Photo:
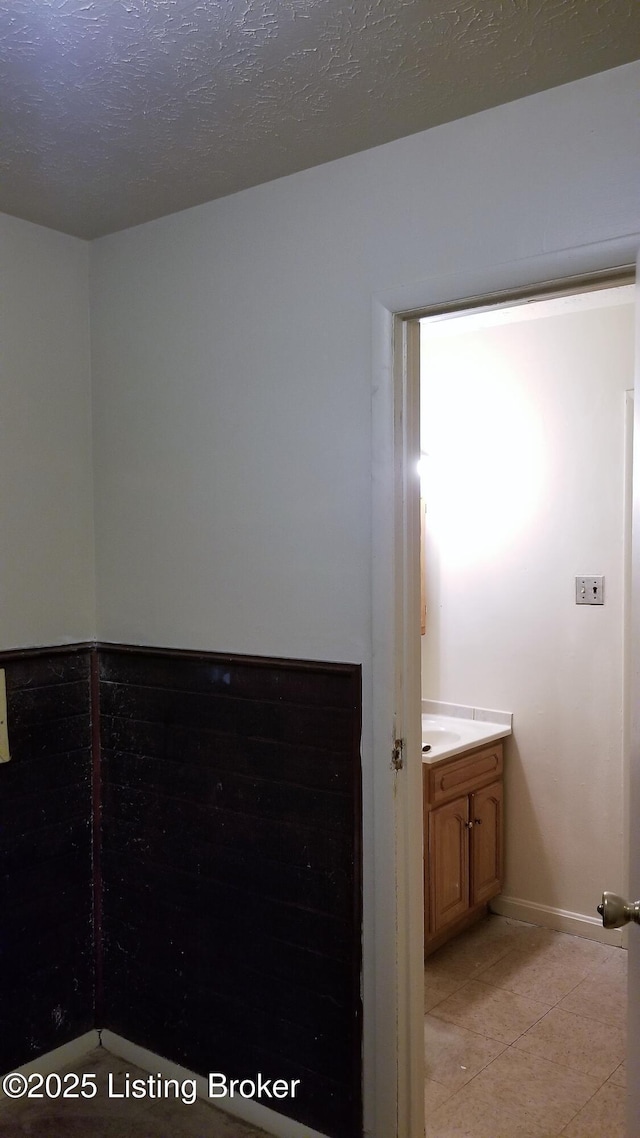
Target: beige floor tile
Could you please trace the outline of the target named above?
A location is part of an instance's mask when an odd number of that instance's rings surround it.
[[[498,929],[489,932],[490,925],[483,922],[463,933],[427,958],[425,962],[425,976],[430,978],[444,976],[458,978],[466,980],[475,977],[509,951],[511,946],[511,934]]]
[[[491,1101],[501,1103],[504,1108],[510,1110],[522,1108],[552,1132],[561,1130],[588,1101],[599,1088],[602,1082],[600,1078],[573,1071],[558,1064],[508,1048],[477,1075],[471,1085],[476,1093]]]
[[[459,988],[465,983],[464,979],[443,975],[433,976],[425,974],[424,1008],[425,1014],[430,1011],[433,1007]]]
[[[426,1118],[425,1138],[558,1138],[559,1129],[549,1129],[546,1123],[528,1112],[522,1105],[506,1108],[501,1102],[489,1100],[476,1091],[472,1082],[455,1094],[444,1104]]]
[[[425,975],[433,1000],[455,981],[464,983],[432,1005],[428,1018],[434,1043],[438,1035],[433,1020],[458,1031],[465,1029],[463,1041],[474,1035],[510,1045],[445,1100],[441,1099],[444,1078],[455,1079],[455,1064],[466,1066],[460,1037],[451,1037],[447,1059],[444,1044],[440,1054],[432,1049],[432,1075],[427,1123],[427,1138],[558,1138],[622,1138],[626,1074],[623,1037],[626,1020],[626,950],[496,916],[490,917],[427,960]]]
[[[453,1090],[458,1089],[473,1078],[478,1072],[504,1050],[504,1044],[477,1034],[455,1024],[442,1021],[428,1014],[425,1018],[425,1060],[427,1077],[431,1078]]]
[[[451,1087],[447,1087],[440,1083],[432,1079],[427,1078],[425,1081],[425,1117],[429,1118],[432,1113],[440,1106],[451,1097],[454,1092]]]
[[[624,977],[605,968],[599,968],[573,989],[558,1005],[561,1010],[574,1013],[600,1022],[619,1026],[626,1023],[627,1005],[627,985]]]
[[[579,937],[564,933],[554,932],[545,947],[550,953],[569,960],[575,965],[579,964],[590,970],[600,967],[618,959],[623,950],[617,947],[583,937]]]
[[[512,1043],[550,1010],[551,1003],[536,1001],[472,980],[432,1009],[432,1015],[503,1043],[508,1044]]]
[[[621,979],[626,980],[628,968],[628,952],[624,949],[610,949],[607,958],[600,966],[603,972],[613,975],[617,975]]]
[[[572,942],[577,939],[544,927],[492,914],[477,927],[486,926],[486,935],[490,938],[499,938],[512,949],[519,950],[523,948],[526,950],[561,943],[565,938]]]
[[[608,961],[612,955],[623,951],[615,946],[583,937],[517,921],[512,921],[511,948],[528,951],[536,949],[549,948],[560,954],[567,952],[576,960],[585,961],[592,967],[596,967]]]
[[[510,951],[538,952],[548,949],[560,954],[568,950],[578,941],[576,960],[586,959],[585,973],[603,963],[607,958],[609,947],[536,926],[495,915],[491,915],[468,929],[429,957],[424,967],[433,975],[451,975],[474,978]]]
[[[517,947],[520,940],[530,941],[532,936],[534,937],[547,931],[535,926],[497,915],[491,914],[472,928],[470,932],[479,939],[500,943],[507,948]]]
[[[532,999],[539,999],[550,1004],[556,1003],[576,987],[589,973],[588,968],[578,963],[574,964],[565,958],[560,958],[551,951],[543,948],[531,951],[512,951],[484,971],[481,978],[483,983],[490,984]]]
[[[624,1058],[626,1047],[626,1032],[618,1027],[607,1024],[594,1024],[593,1020],[554,1008],[533,1026],[513,1045],[516,1049],[583,1073],[598,1076],[604,1081],[615,1071]]]
[[[588,1102],[562,1132],[563,1138],[626,1138],[627,1133],[625,1116],[626,1108],[626,1097],[614,1083],[608,1081]]]
[[[554,946],[559,947],[563,943],[564,935],[550,929],[521,922],[513,921],[510,938],[511,942],[511,948],[526,951]]]
[[[625,1089],[627,1086],[627,1070],[626,1059],[619,1066],[612,1074],[609,1081],[614,1084]]]
[[[566,953],[575,961],[586,962],[590,968],[598,967],[621,953],[626,957],[626,952],[616,946],[578,936],[520,922],[513,922],[514,926],[512,947],[527,951],[539,948],[549,948],[559,955]]]

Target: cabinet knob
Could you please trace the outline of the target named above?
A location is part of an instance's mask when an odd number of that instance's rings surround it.
[[[482,819],[480,818],[475,818],[474,820],[474,824],[477,825],[481,825],[482,823]]]
[[[468,829],[472,829],[475,821],[471,820],[467,822],[466,825]]]

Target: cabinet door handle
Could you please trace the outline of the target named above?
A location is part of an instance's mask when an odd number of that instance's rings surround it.
[[[472,829],[475,821],[471,820],[467,822],[466,825],[468,829]]]
[[[475,818],[473,821],[475,825],[481,825],[482,823],[482,819],[480,818]]]

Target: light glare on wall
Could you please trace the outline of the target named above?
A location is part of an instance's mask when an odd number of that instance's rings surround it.
[[[438,376],[438,382],[429,383],[430,364],[426,365],[423,392],[421,487],[427,510],[427,536],[437,547],[440,561],[453,568],[494,560],[520,539],[540,505],[545,483],[544,432],[534,405],[510,375],[503,372],[495,359],[479,357],[477,349],[466,359],[457,353],[453,375],[450,356],[446,376]]]

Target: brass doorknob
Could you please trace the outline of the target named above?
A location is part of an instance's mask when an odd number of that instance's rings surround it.
[[[613,892],[604,891],[602,897],[602,902],[597,907],[597,911],[602,918],[603,927],[607,929],[620,928],[631,921],[640,924],[640,900],[632,904]]]

